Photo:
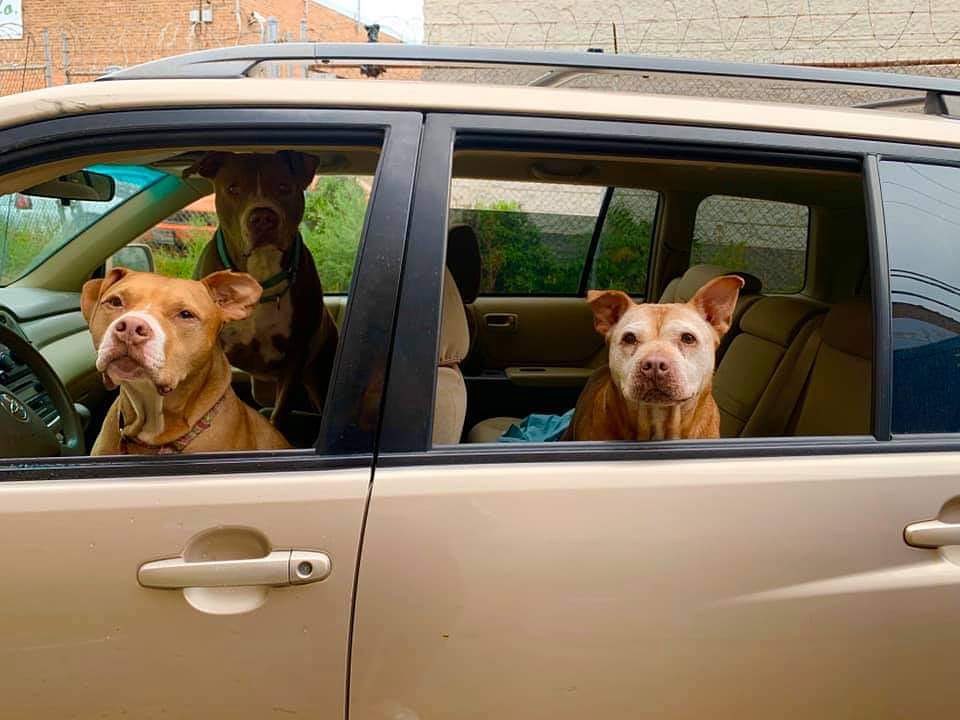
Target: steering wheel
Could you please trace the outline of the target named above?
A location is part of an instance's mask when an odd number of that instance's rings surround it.
[[[60,416],[60,431],[50,428],[38,414],[7,387],[0,383],[0,457],[10,458],[84,455],[85,451],[82,425],[71,398],[62,382],[47,361],[35,347],[9,328],[0,325],[0,343],[7,346],[19,364],[25,365],[33,372],[43,391],[48,395]],[[0,370],[8,370],[13,368],[13,358],[0,356]]]

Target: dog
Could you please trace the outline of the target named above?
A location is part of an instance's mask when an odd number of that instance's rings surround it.
[[[205,247],[195,268],[195,279],[223,269],[248,272],[261,283],[265,292],[250,317],[226,326],[222,338],[227,355],[233,365],[252,375],[254,398],[262,405],[273,403],[272,421],[276,424],[292,403],[292,391],[302,385],[314,410],[322,411],[338,343],[338,332],[332,316],[324,304],[321,282],[313,259],[298,230],[304,211],[304,193],[314,178],[317,159],[296,151],[282,151],[272,154],[238,154],[226,152],[209,152],[182,173],[184,177],[197,174],[213,181],[219,226],[214,237]]]
[[[610,362],[592,375],[578,400],[572,421],[562,439],[588,441],[687,439],[719,438],[720,413],[711,393],[717,347],[730,326],[733,312],[745,280],[738,276],[729,275],[717,278],[703,286],[688,303],[637,304],[625,293],[612,290],[588,292],[587,300],[593,312],[595,329],[606,338]]]
[[[251,275],[226,271],[214,273],[198,281],[173,278],[115,267],[103,279],[88,280],[82,288],[81,310],[90,328],[97,353],[96,366],[109,390],[119,386],[119,395],[110,408],[91,454],[157,454],[289,448],[287,441],[265,418],[241,401],[232,390],[232,370],[218,339],[224,324],[249,317],[261,295],[261,287]]]

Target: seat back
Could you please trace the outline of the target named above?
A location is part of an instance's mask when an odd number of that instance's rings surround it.
[[[807,299],[784,296],[767,296],[753,303],[741,317],[740,332],[732,340],[715,373],[712,391],[721,415],[721,437],[767,435],[759,421],[764,415],[756,415],[761,402],[777,402],[769,388],[792,346],[811,330],[808,324],[814,322],[825,310],[824,306]]]
[[[469,350],[469,336],[466,313],[457,284],[449,270],[445,270],[442,295],[440,332],[438,352],[438,363],[433,424],[433,444],[455,444],[460,441],[465,420],[467,395],[465,383],[459,366]]]
[[[448,231],[447,243],[446,266],[452,275],[460,292],[461,299],[467,308],[467,318],[470,343],[467,354],[472,350],[477,334],[476,317],[469,307],[476,299],[479,293],[481,280],[481,258],[478,238],[473,228],[467,224],[452,225]]]
[[[819,331],[821,342],[810,373],[806,389],[789,430],[795,435],[870,435],[872,426],[871,417],[872,403],[873,314],[869,299],[860,298],[837,304],[828,312]]]

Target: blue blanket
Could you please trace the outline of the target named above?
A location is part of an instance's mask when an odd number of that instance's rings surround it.
[[[531,442],[558,442],[572,420],[574,413],[574,408],[562,415],[531,414],[518,423],[512,424],[496,441],[506,443]]]

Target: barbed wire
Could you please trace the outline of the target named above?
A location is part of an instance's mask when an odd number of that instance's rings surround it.
[[[931,51],[960,41],[960,13],[939,11],[930,0],[907,7],[892,8],[875,0],[861,0],[845,9],[834,6],[815,9],[810,3],[797,1],[794,10],[771,11],[769,0],[730,3],[717,0],[707,3],[684,1],[627,5],[593,3],[597,10],[552,9],[548,17],[538,3],[459,2],[451,9],[441,0],[435,0],[424,31],[427,44],[463,44],[495,47],[582,48],[592,46],[632,53],[655,52],[742,55],[741,59],[770,60],[771,53],[816,51],[824,46],[848,53],[848,59],[910,49]]]

